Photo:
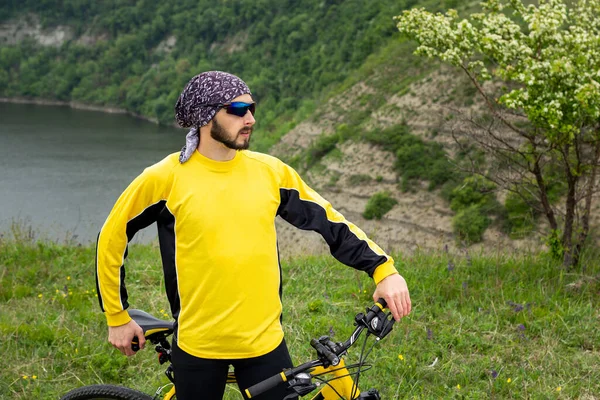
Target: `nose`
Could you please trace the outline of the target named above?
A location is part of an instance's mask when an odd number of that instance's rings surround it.
[[[244,118],[244,123],[246,126],[250,126],[254,125],[256,121],[253,114],[248,110],[245,115]]]

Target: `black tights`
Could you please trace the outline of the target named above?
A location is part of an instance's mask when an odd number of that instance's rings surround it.
[[[237,382],[244,399],[248,399],[243,390],[267,378],[280,373],[285,368],[291,368],[293,365],[284,339],[281,344],[273,351],[262,356],[245,359],[204,359],[193,356],[180,349],[173,340],[172,361],[174,371],[177,400],[221,400],[224,393],[229,366],[233,364]],[[284,385],[280,385],[252,399],[258,400],[282,400],[288,393]]]

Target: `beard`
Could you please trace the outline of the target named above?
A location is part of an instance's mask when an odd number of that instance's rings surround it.
[[[231,133],[226,130],[213,118],[213,124],[210,133],[212,138],[217,141],[225,145],[227,148],[235,150],[245,150],[249,148],[250,137],[242,141],[242,143],[238,143],[237,140],[241,132],[242,133],[247,133],[251,134],[253,129],[249,127],[241,129],[237,134],[232,137]]]

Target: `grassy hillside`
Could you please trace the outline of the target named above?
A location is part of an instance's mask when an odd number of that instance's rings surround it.
[[[469,253],[453,254],[418,254],[406,258],[396,255],[398,264],[410,286],[414,309],[374,351],[371,359],[374,369],[362,375],[363,388],[379,387],[385,398],[594,398],[600,391],[598,308],[600,297],[600,265],[596,259],[586,262],[582,273],[566,273],[543,254],[515,258],[505,253],[483,258]],[[101,382],[121,384],[151,393],[166,379],[150,347],[131,358],[124,358],[106,342],[107,330],[94,293],[94,248],[2,239],[0,243],[0,344],[5,362],[0,372],[0,398],[23,399],[55,399],[70,388]],[[295,363],[312,358],[309,338],[332,333],[336,340],[342,340],[352,331],[352,316],[371,303],[372,282],[365,276],[338,264],[330,256],[286,260],[283,265],[284,287],[284,327]],[[132,307],[146,310],[166,319],[167,302],[163,293],[157,246],[148,245],[131,248],[127,274]],[[241,399],[234,385],[227,389],[227,399]],[[349,359],[356,360],[358,350],[353,350]]]

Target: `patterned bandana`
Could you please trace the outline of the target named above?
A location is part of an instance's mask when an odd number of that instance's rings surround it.
[[[179,159],[181,163],[187,162],[199,144],[199,128],[209,123],[214,117],[219,108],[214,104],[224,104],[241,95],[251,93],[247,85],[238,77],[228,73],[219,71],[208,71],[195,76],[187,83],[178,100],[175,107],[175,114],[177,122],[183,128],[193,127],[186,136],[186,144],[182,149]]]

